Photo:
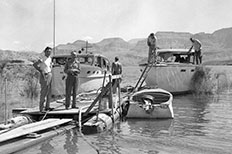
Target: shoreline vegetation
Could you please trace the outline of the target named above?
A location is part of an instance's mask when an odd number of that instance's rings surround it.
[[[193,92],[198,95],[205,94],[214,94],[224,90],[230,89],[232,80],[232,73],[230,72],[232,65],[232,49],[231,40],[232,28],[224,28],[216,31],[211,34],[205,33],[200,33],[194,34],[183,32],[158,32],[155,34],[158,38],[157,45],[160,48],[188,48],[191,46],[190,37],[194,37],[198,39],[202,42],[203,65],[207,68],[199,68],[196,72],[191,85]],[[38,82],[39,75],[32,66],[32,63],[40,57],[41,53],[30,51],[22,51],[20,52],[8,50],[0,50],[0,107],[0,122],[2,121],[4,112],[5,96],[7,99],[8,113],[10,117],[12,107],[28,107],[37,106],[40,85]],[[106,38],[99,42],[95,43],[88,43],[92,48],[88,49],[89,52],[98,53],[108,57],[111,62],[113,62],[115,56],[118,56],[123,66],[124,79],[122,83],[126,85],[126,86],[138,78],[141,72],[138,66],[139,64],[147,61],[148,47],[146,42],[146,38],[134,39],[126,41],[120,38]],[[70,54],[70,51],[77,50],[77,51],[86,46],[86,42],[82,40],[78,40],[72,43],[62,44],[55,47],[56,54]],[[135,73],[129,74],[126,70],[127,67],[133,67],[139,70]],[[5,94],[4,86],[7,88],[7,94]],[[7,77],[7,86],[5,83],[6,79]]]
[[[2,63],[0,68],[0,86],[2,87],[0,91],[0,111],[1,109],[0,118],[0,122],[4,121],[5,103],[7,104],[7,119],[12,118],[12,112],[11,114],[12,109],[17,107],[21,108],[28,107],[33,107],[38,106],[40,85],[39,83],[39,73],[35,70],[31,64],[27,64],[21,63],[20,64],[14,63],[13,64],[8,62],[9,63]],[[232,85],[232,70],[232,66],[228,65],[225,68],[225,65],[207,65],[203,66],[196,67],[196,71],[192,79],[191,89],[192,89],[194,95],[198,96],[201,95],[213,95],[230,89]],[[125,71],[134,68],[139,77],[140,69],[138,66],[124,66],[124,80],[122,83],[122,87],[133,83],[129,83],[129,81],[134,80],[136,81],[136,78],[131,76],[130,71]]]

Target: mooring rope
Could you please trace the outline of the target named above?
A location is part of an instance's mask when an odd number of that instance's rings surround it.
[[[48,109],[41,120],[42,121],[43,121],[49,112],[53,110],[49,110]],[[55,109],[56,109],[64,105],[63,103],[62,105],[60,105],[54,108],[53,111]]]

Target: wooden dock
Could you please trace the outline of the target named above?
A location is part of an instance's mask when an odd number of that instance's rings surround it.
[[[45,140],[58,134],[61,132],[77,127],[85,134],[98,133],[106,130],[111,128],[116,120],[119,120],[120,118],[121,109],[120,86],[117,87],[117,91],[114,95],[112,92],[112,81],[110,76],[110,82],[105,85],[101,90],[97,92],[85,93],[79,94],[77,98],[77,108],[65,109],[65,99],[58,100],[50,103],[50,107],[54,110],[44,112],[40,112],[38,107],[32,108],[16,108],[12,110],[14,116],[24,116],[31,120],[26,124],[8,128],[8,129],[0,134],[0,151],[6,153],[11,153],[40,142]]]
[[[41,112],[39,112],[39,108],[38,107],[32,108],[19,108],[13,109],[13,115],[21,115],[28,116],[35,121],[38,121],[51,118],[68,119],[72,119],[77,122],[79,126],[85,125],[85,123],[93,117],[97,117],[95,121],[102,120],[101,118],[98,118],[100,114],[104,114],[109,117],[118,119],[121,108],[120,88],[120,84],[116,84],[118,85],[117,90],[117,92],[113,94],[112,91],[112,82],[108,82],[104,87],[102,87],[101,91],[97,91],[85,93],[82,93],[77,96],[76,108],[65,109],[65,98],[50,103],[51,111]],[[115,78],[113,79],[122,77],[118,75],[117,75],[113,77]],[[113,115],[115,114],[116,112],[118,116]],[[111,124],[114,120],[116,119],[112,119]],[[97,127],[96,123],[93,125]],[[89,125],[90,123],[91,122],[86,123]],[[112,79],[109,80],[112,81]]]

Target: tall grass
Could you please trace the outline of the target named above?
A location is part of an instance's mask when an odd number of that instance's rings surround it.
[[[198,95],[203,94],[213,94],[213,90],[215,89],[215,83],[214,83],[210,74],[211,69],[206,67],[198,66],[198,68],[197,66],[194,74],[191,80],[191,84],[190,84],[192,92]]]
[[[214,71],[212,71],[213,67],[212,65],[211,67],[199,66],[195,68],[197,69],[196,70],[191,80],[191,88],[192,92],[198,95],[205,94],[217,94],[223,91],[228,90],[230,89],[231,85],[231,80],[232,79],[228,78],[227,73],[222,72],[219,67],[216,71],[214,67]]]
[[[38,85],[39,79],[39,72],[37,72],[34,68],[30,67],[28,71],[26,72],[24,80],[23,88],[21,92],[20,93],[21,96],[25,96],[31,99],[34,99],[38,97],[39,93],[39,83]]]
[[[40,85],[38,82],[39,78],[39,74],[32,66],[28,65],[15,65],[9,64],[9,62],[0,65],[1,66],[0,73],[0,84],[1,88],[0,93],[0,120],[1,122],[4,116],[5,104],[7,107],[7,114],[9,119],[11,116],[11,110],[12,108],[21,107],[31,107],[37,105],[37,104],[33,103],[33,101],[38,99]],[[7,100],[5,102],[5,98],[6,96]]]

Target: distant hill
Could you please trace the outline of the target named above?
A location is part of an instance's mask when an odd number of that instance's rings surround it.
[[[35,52],[30,52],[32,51],[28,52],[24,51],[25,52],[20,52],[8,50],[0,50],[0,61],[9,60],[21,60],[26,62],[29,61],[33,61],[37,59],[38,59],[38,58],[40,54]]]
[[[171,32],[173,31],[158,32],[155,34],[158,38],[157,43],[158,47],[163,48],[189,48],[191,45],[189,38],[192,37],[199,39],[202,43],[202,48],[203,58],[204,62],[208,62],[223,61],[223,60],[227,61],[232,59],[232,28],[224,28],[215,31],[211,34],[202,32],[201,33],[193,34],[186,32]],[[68,54],[74,50],[79,50],[82,48],[86,49],[86,45],[88,45],[87,52],[99,53],[109,57],[110,60],[113,61],[114,57],[118,56],[123,65],[137,65],[141,60],[146,58],[148,54],[148,49],[146,41],[146,38],[138,38],[127,41],[117,37],[118,38],[106,38],[99,42],[95,43],[90,43],[86,44],[86,42],[82,40],[78,40],[72,43],[62,44],[56,46],[56,54]],[[17,58],[22,59],[33,60],[39,53],[27,52],[23,52],[8,51],[0,50],[1,55],[0,60]]]
[[[143,40],[145,38],[135,38],[137,39],[132,39],[127,42],[132,45],[134,45],[138,43],[136,42]]]

